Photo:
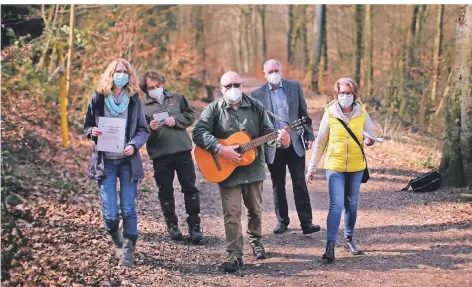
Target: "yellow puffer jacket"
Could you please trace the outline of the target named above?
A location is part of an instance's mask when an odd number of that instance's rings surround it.
[[[357,143],[352,138],[337,118],[341,118],[339,111],[335,106],[336,100],[327,105],[326,110],[329,116],[328,120],[329,126],[329,137],[328,144],[325,151],[324,169],[342,172],[355,172],[363,170],[366,168],[366,163],[362,155],[362,153]],[[353,117],[349,120],[348,125],[362,145],[363,142],[363,131],[366,118],[366,111],[364,105],[359,101],[357,101],[353,112]]]

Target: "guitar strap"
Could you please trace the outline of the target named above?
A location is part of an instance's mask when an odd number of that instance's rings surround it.
[[[280,121],[286,123],[289,127],[290,125],[290,123],[284,120],[280,117],[269,110],[267,109],[257,101],[253,100],[249,95],[248,97],[250,100],[251,101],[256,104],[263,109],[269,114]]]

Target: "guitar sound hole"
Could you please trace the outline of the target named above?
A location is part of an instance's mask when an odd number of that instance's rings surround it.
[[[242,151],[241,147],[238,147],[234,150],[238,153],[241,154],[242,152]]]

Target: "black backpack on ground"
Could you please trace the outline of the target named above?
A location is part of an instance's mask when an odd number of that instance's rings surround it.
[[[442,179],[441,175],[437,170],[433,170],[433,171],[427,173],[423,175],[409,181],[408,185],[404,188],[401,190],[404,191],[408,190],[411,185],[413,191],[416,192],[430,192],[436,190],[441,187],[442,183]]]

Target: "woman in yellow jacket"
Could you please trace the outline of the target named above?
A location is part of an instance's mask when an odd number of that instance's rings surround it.
[[[353,139],[339,120],[343,121],[352,131],[360,142],[363,137],[363,130],[373,136],[373,125],[364,106],[359,100],[359,88],[356,82],[349,78],[341,78],[335,84],[333,92],[335,99],[326,106],[324,115],[321,121],[318,135],[316,139],[314,149],[307,169],[306,178],[307,183],[312,183],[317,164],[323,154],[325,155],[324,166],[328,183],[330,204],[327,220],[327,246],[322,258],[325,263],[331,263],[335,258],[334,248],[343,208],[345,209],[344,226],[344,236],[346,240],[345,249],[355,255],[363,254],[361,250],[357,247],[353,239],[361,181],[366,164],[359,146]],[[373,145],[373,141],[366,139],[365,145]]]

